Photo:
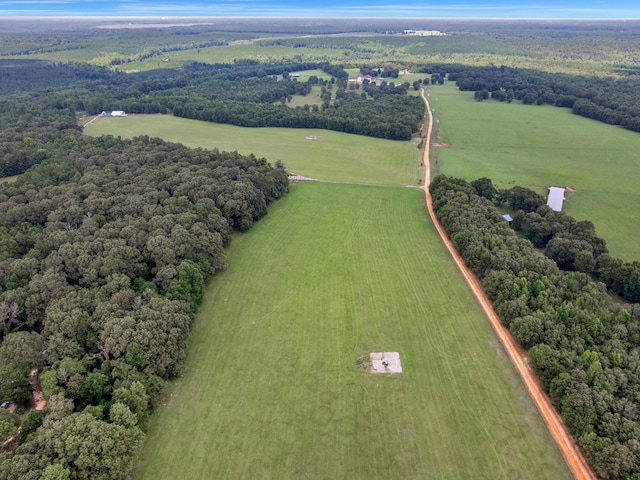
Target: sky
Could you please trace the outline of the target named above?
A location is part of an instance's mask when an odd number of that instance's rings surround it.
[[[113,0],[109,1],[85,0],[0,0],[0,17],[27,16],[60,16],[175,17],[205,16],[210,17],[333,17],[424,18],[498,18],[625,19],[640,19],[640,0],[395,0],[172,0]]]

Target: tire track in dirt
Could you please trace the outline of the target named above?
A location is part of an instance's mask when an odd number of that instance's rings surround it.
[[[423,159],[425,178],[423,185],[428,213],[439,234],[485,314],[498,337],[509,358],[522,378],[529,393],[540,413],[574,477],[578,480],[594,480],[598,478],[589,467],[582,453],[566,429],[560,417],[553,407],[549,398],[542,389],[534,373],[528,364],[526,354],[519,349],[510,333],[501,323],[493,309],[490,301],[484,292],[478,280],[466,266],[446,234],[435,215],[432,204],[432,199],[429,191],[430,177],[429,153],[433,121],[433,117],[429,102],[422,88],[421,95],[426,107],[428,118],[428,129],[425,136]]]

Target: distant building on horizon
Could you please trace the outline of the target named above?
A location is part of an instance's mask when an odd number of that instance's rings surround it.
[[[549,193],[547,201],[547,205],[553,210],[559,212],[562,210],[563,203],[565,199],[564,194],[566,189],[562,187],[549,187]]]
[[[441,32],[437,30],[404,30],[403,34],[413,36],[446,36],[446,33]]]

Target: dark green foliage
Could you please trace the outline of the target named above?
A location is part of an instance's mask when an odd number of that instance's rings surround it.
[[[1,401],[8,401],[22,406],[26,405],[31,398],[32,394],[32,387],[29,381],[29,369],[25,367],[9,365],[0,367],[0,397]]]
[[[499,192],[499,200],[508,204],[514,210],[522,210],[527,213],[534,212],[540,207],[546,205],[546,201],[544,197],[533,191],[519,186],[516,186],[508,190],[503,190]]]
[[[476,189],[476,193],[480,196],[491,200],[496,196],[498,192],[489,178],[483,177],[484,178],[477,179],[471,182],[471,186],[472,186]]]
[[[325,64],[320,67],[324,72],[340,80],[346,80],[349,76],[347,72],[341,66],[328,64]]]
[[[514,216],[513,227],[523,236],[531,241],[535,247],[544,248],[546,255],[557,263],[562,269],[592,274],[609,288],[629,301],[640,302],[640,262],[624,262],[609,256],[605,240],[596,235],[594,224],[589,221],[577,221],[564,213],[553,211],[545,205],[538,205],[544,200],[541,196],[528,189],[516,186],[508,190],[501,190],[496,198],[498,202],[505,203],[513,208],[520,207]]]
[[[35,332],[17,331],[6,335],[0,345],[0,365],[11,365],[29,368],[41,368],[44,360],[43,351],[45,347],[45,340],[39,333]]]
[[[597,238],[591,222],[580,222],[543,206],[526,214],[521,211],[517,222],[521,231],[541,246],[564,268],[577,271],[561,272],[551,260],[534,249],[529,241],[518,237],[506,224],[489,201],[477,195],[477,189],[461,180],[438,176],[431,185],[434,207],[440,221],[468,266],[478,275],[501,320],[524,347],[529,348],[529,362],[571,433],[586,452],[591,463],[602,478],[631,480],[640,474],[640,453],[635,446],[640,435],[639,411],[640,407],[640,304],[622,305],[611,300],[600,283],[596,283],[585,273],[595,264],[597,273],[608,282],[626,287],[629,298],[635,294],[639,278],[637,262],[625,264],[608,256],[604,242]],[[501,200],[524,202],[537,197],[517,188],[516,195],[501,191]],[[598,254],[596,263],[592,253]]]
[[[27,459],[31,465],[29,469],[42,472],[49,465],[60,462],[70,473],[70,479],[98,479],[107,480],[128,478],[133,464],[134,456],[142,444],[143,434],[136,426],[129,428],[95,419],[91,414],[74,413],[59,420],[47,418],[39,429],[18,450],[16,456],[10,461],[15,469],[23,459]]]
[[[47,475],[70,473],[68,478],[126,478],[154,403],[166,378],[180,374],[193,314],[202,299],[205,283],[216,272],[226,268],[224,248],[230,243],[232,230],[246,230],[267,213],[267,205],[288,192],[288,178],[283,164],[272,167],[263,159],[227,152],[196,150],[146,137],[129,140],[72,136],[57,146],[66,149],[63,171],[72,172],[64,182],[47,180],[47,175],[56,173],[43,163],[14,182],[0,187],[0,241],[8,247],[0,262],[0,316],[3,340],[0,346],[0,399],[25,405],[32,396],[29,368],[43,369],[39,379],[49,404],[46,413],[31,413],[23,425],[26,440],[15,456],[0,460],[0,478],[41,478],[48,466]],[[54,472],[57,463],[63,470]]]
[[[177,274],[168,289],[167,294],[168,298],[175,300],[182,300],[186,302],[190,305],[192,311],[195,312],[202,300],[205,284],[205,277],[197,264],[190,260],[184,260],[176,269]]]
[[[42,424],[45,418],[50,412],[46,410],[31,410],[24,421],[22,425],[22,431],[21,433],[23,442],[27,440],[31,434],[37,430]]]
[[[5,409],[0,409],[0,442],[4,442],[7,438],[18,433],[18,428],[20,425],[20,420],[17,414],[12,413]]]
[[[371,85],[364,90],[374,101],[353,92],[343,93],[332,104],[328,103],[320,109],[291,108],[273,103],[243,102],[233,99],[191,97],[178,99],[172,103],[172,110],[174,115],[193,119],[251,127],[321,128],[343,132],[397,140],[408,140],[416,131],[423,114],[423,106],[419,98],[406,96],[406,88],[389,85],[375,86]]]
[[[326,92],[325,103],[316,111],[301,107],[291,108],[279,103],[294,95],[307,95],[319,79],[302,82],[288,76],[290,71],[318,68],[317,63],[289,63],[268,65],[243,63],[210,65],[194,63],[169,75],[163,70],[126,75],[97,67],[84,68],[78,65],[57,65],[52,70],[45,62],[30,75],[30,70],[21,61],[11,61],[15,71],[4,65],[6,70],[27,78],[32,90],[56,91],[49,99],[27,104],[31,114],[40,118],[56,116],[56,129],[76,129],[74,110],[81,110],[94,115],[106,110],[122,109],[132,113],[170,113],[186,118],[251,127],[267,126],[301,128],[322,128],[350,133],[407,141],[416,131],[423,114],[423,105],[419,98],[406,96],[409,85],[398,86],[386,82],[379,86],[369,85],[366,91],[373,102],[353,93],[347,95],[345,90],[348,74],[341,67],[330,65],[322,66],[338,79],[335,101],[331,103],[331,91]],[[41,130],[48,131],[52,127],[38,127],[37,132],[18,135],[11,131],[12,144],[0,161],[0,176],[14,175],[23,172],[30,166],[57,156],[52,145],[38,141],[42,137]],[[68,82],[49,82],[49,76],[59,72]],[[20,106],[8,104],[6,109],[15,111],[13,118],[19,118]],[[7,85],[19,78],[9,75]]]

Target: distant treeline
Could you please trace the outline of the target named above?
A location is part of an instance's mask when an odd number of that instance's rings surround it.
[[[107,106],[136,113],[164,113],[170,110],[174,115],[193,119],[251,127],[320,128],[395,140],[409,140],[416,131],[423,115],[424,106],[418,98],[406,95],[410,85],[406,84],[399,87],[394,84],[371,85],[358,92],[348,89],[347,72],[337,66],[322,65],[323,69],[334,76],[331,81],[321,80],[314,76],[304,82],[290,76],[290,72],[318,68],[317,64],[303,64],[272,66],[258,65],[224,66],[193,64],[186,68],[180,79],[160,79],[148,80],[137,86],[139,91],[129,96],[110,99],[106,96],[95,98],[86,107],[94,113]],[[295,95],[307,95],[316,84],[322,86],[322,104],[292,108],[285,105]]]
[[[14,182],[0,185],[0,360],[0,397],[24,407],[33,394],[28,371],[37,369],[48,408],[30,412],[18,433],[19,417],[0,409],[0,440],[16,435],[17,453],[0,453],[0,479],[65,478],[126,479],[163,381],[180,373],[193,314],[202,299],[207,279],[226,266],[225,251],[234,230],[245,231],[266,213],[268,203],[288,193],[288,178],[280,162],[274,168],[263,159],[231,153],[193,149],[147,137],[124,140],[108,137],[95,139],[77,134],[60,138],[57,144],[65,153],[64,158],[50,157]],[[58,477],[43,475],[60,470]]]
[[[79,135],[81,130],[77,123],[73,109],[48,96],[43,96],[29,101],[0,100],[0,177],[11,176],[21,174],[34,165],[39,164],[49,158],[62,158],[66,155],[65,150],[65,144]]]
[[[441,76],[447,75],[449,80],[454,81],[462,91],[475,91],[475,99],[482,100],[491,98],[503,101],[521,100],[525,104],[547,104],[570,108],[576,114],[635,131],[640,133],[640,78],[635,74],[630,74],[620,78],[608,78],[577,76],[501,66],[477,67],[455,64],[433,64],[421,68],[420,72],[437,73]]]
[[[241,60],[231,64],[218,64],[212,65],[193,63],[184,68],[127,74],[99,67],[77,64],[70,65],[13,60],[0,63],[3,80],[0,91],[18,98],[43,94],[55,99],[56,108],[97,114],[104,110],[124,110],[131,113],[170,113],[187,118],[252,127],[265,126],[303,128],[320,128],[396,140],[409,140],[417,130],[423,114],[423,106],[418,98],[407,96],[410,85],[406,83],[398,87],[395,83],[368,86],[357,92],[347,81],[348,74],[342,67],[312,63],[263,64],[249,60]],[[285,105],[295,95],[307,95],[316,84],[322,88],[322,103],[292,108]],[[334,76],[330,81],[318,79],[314,76],[304,82],[290,76],[291,72],[322,68]]]
[[[622,304],[611,299],[604,284],[594,281],[587,271],[603,279],[625,275],[611,266],[604,241],[597,237],[591,222],[578,222],[568,216],[549,211],[536,193],[517,187],[497,193],[489,178],[470,182],[438,175],[430,186],[435,212],[465,262],[480,279],[502,322],[522,346],[528,349],[530,364],[570,432],[585,451],[591,464],[603,479],[638,479],[640,468],[640,304]],[[534,243],[516,234],[499,213],[492,200],[497,203],[506,202],[514,209],[522,209],[513,223],[520,232],[533,239]],[[640,280],[640,263],[628,266]],[[533,246],[545,247],[547,257]],[[630,291],[632,301],[640,298]]]

